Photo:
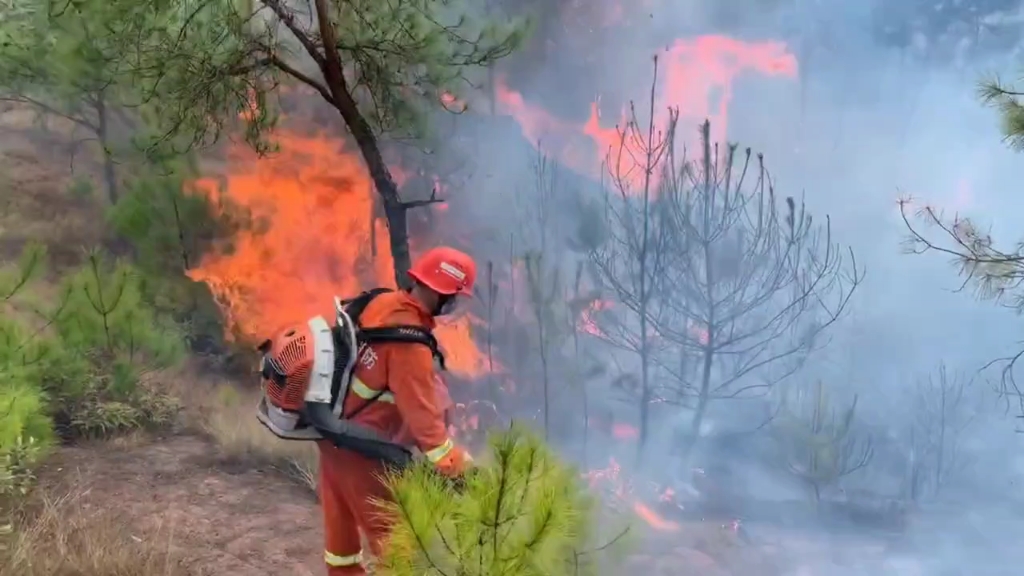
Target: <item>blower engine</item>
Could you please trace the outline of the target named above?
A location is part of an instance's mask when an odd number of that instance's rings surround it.
[[[335,298],[335,325],[331,326],[322,316],[315,316],[303,324],[286,328],[273,338],[262,343],[258,348],[262,355],[260,366],[263,393],[257,411],[258,420],[280,438],[290,440],[328,440],[337,446],[402,467],[408,464],[412,457],[410,450],[385,438],[373,429],[353,422],[343,413],[344,403],[357,361],[365,346],[382,342],[403,342],[428,346],[443,367],[443,357],[432,334],[426,329],[407,326],[384,327],[364,329],[359,326],[359,317],[372,299],[391,290],[379,287],[346,301]]]

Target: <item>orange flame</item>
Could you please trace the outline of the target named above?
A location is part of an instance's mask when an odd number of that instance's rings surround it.
[[[603,488],[618,500],[627,502],[637,516],[652,528],[656,530],[670,532],[678,531],[681,527],[679,523],[664,518],[632,494],[628,481],[621,478],[622,468],[614,458],[609,458],[609,467],[588,471],[583,476],[593,490]],[[662,492],[659,500],[672,497],[671,491],[667,490]]]
[[[613,305],[611,301],[603,300],[596,300],[592,302],[583,310],[577,323],[577,329],[583,332],[591,335],[600,337],[604,335],[595,318],[595,315],[602,311],[610,309]]]
[[[358,156],[345,151],[343,142],[325,137],[306,137],[287,132],[277,134],[280,153],[261,159],[241,144],[230,149],[225,177],[199,179],[193,186],[197,192],[213,197],[221,192],[230,203],[250,211],[255,221],[254,227],[237,232],[229,242],[204,256],[199,266],[188,272],[191,279],[207,283],[224,313],[226,327],[247,341],[262,338],[288,324],[319,314],[333,314],[333,296],[347,297],[374,286],[393,286],[393,266],[385,223],[375,215],[375,190]],[[450,371],[470,378],[482,374],[487,361],[472,339],[472,318],[466,314],[438,327],[436,334],[447,355]],[[405,174],[396,170],[399,180]]]
[[[678,108],[685,135],[686,122],[697,124],[706,118],[711,120],[713,141],[723,140],[727,132],[727,111],[733,95],[732,82],[744,71],[753,70],[769,76],[796,76],[797,60],[787,50],[784,43],[775,41],[749,43],[718,35],[706,35],[687,40],[677,40],[667,51],[667,56],[663,58],[664,71],[656,106],[660,112],[655,121],[660,127],[665,125],[668,108]],[[571,169],[583,175],[596,178],[600,176],[607,152],[618,146],[620,139],[616,128],[603,125],[597,103],[592,104],[589,118],[582,126],[576,125],[525,101],[521,94],[511,89],[499,78],[494,90],[501,112],[513,116],[518,122],[525,137]],[[622,166],[622,172],[634,187],[642,172],[635,166]],[[625,121],[624,113],[619,125]]]
[[[637,501],[633,507],[638,516],[654,529],[662,531],[678,531],[681,527],[679,523],[664,519],[659,515],[644,504]]]

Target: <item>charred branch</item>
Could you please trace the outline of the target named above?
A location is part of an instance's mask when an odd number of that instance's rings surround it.
[[[446,202],[445,199],[437,197],[437,189],[435,186],[431,191],[430,196],[426,199],[422,200],[402,201],[400,204],[403,208],[407,210],[415,208],[428,206],[432,204],[441,204]]]
[[[665,294],[659,292],[671,249],[665,227],[660,225],[658,210],[659,179],[666,169],[678,119],[678,111],[670,110],[662,128],[656,114],[656,90],[658,79],[658,60],[655,56],[653,77],[646,110],[649,119],[644,123],[639,120],[635,105],[631,103],[628,121],[618,128],[618,143],[606,156],[606,168],[618,197],[606,200],[606,219],[600,232],[581,230],[579,234],[588,254],[592,277],[598,289],[614,298],[619,310],[607,310],[595,315],[602,338],[615,347],[635,355],[640,365],[639,389],[637,397],[640,424],[638,456],[642,453],[649,434],[651,404],[656,400],[652,376],[659,347],[656,325],[663,320]],[[590,226],[601,225],[591,221]]]

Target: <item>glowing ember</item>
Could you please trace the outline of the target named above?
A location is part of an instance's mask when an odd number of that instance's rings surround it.
[[[277,135],[281,153],[262,159],[241,144],[230,150],[225,177],[220,181],[210,178],[193,183],[196,191],[212,196],[220,191],[230,203],[250,211],[255,221],[253,228],[237,232],[229,243],[206,255],[199,266],[188,272],[191,279],[207,283],[224,313],[226,326],[235,334],[249,341],[264,337],[286,325],[319,314],[331,315],[334,295],[345,297],[375,286],[393,286],[393,269],[385,223],[374,217],[374,188],[358,156],[345,152],[341,141],[320,137],[305,137],[285,132]],[[471,338],[471,318],[466,314],[437,329],[438,340],[448,356],[448,368],[459,376],[472,377],[482,374],[487,362]]]
[[[474,448],[479,448],[485,446],[487,432],[499,424],[499,415],[496,407],[493,403],[486,401],[473,401],[466,403],[456,403],[450,413],[449,433],[463,443]]]
[[[667,531],[676,531],[681,528],[679,524],[673,521],[667,520],[662,518],[655,512],[642,503],[638,502],[634,504],[634,511],[649,525],[656,530]]]
[[[705,323],[695,320],[691,320],[688,324],[688,330],[690,337],[695,339],[700,345],[707,345],[709,341],[709,334]]]
[[[612,427],[612,436],[621,440],[631,440],[639,438],[639,430],[631,425],[615,423]]]
[[[676,522],[665,519],[647,505],[634,496],[629,482],[622,478],[622,469],[615,459],[611,457],[608,468],[593,470],[582,475],[592,489],[604,490],[617,500],[626,503],[640,519],[655,530],[670,532],[680,530],[680,525]],[[670,491],[664,491],[659,498],[659,502],[670,495]]]
[[[609,466],[603,469],[596,469],[588,472],[583,475],[592,489],[605,489],[611,492],[619,498],[625,497],[629,490],[627,486],[620,478],[621,474],[621,467],[614,458],[609,458]]]
[[[443,92],[439,99],[443,107],[447,110],[454,113],[460,113],[465,112],[468,108],[468,104],[464,101],[458,98],[452,94],[447,92]]]
[[[577,324],[577,329],[582,332],[596,336],[601,337],[603,333],[594,317],[598,313],[604,310],[609,310],[612,306],[612,302],[604,300],[596,300],[592,302],[582,311],[581,316]]]
[[[677,40],[662,58],[664,65],[656,109],[663,115],[655,120],[664,127],[668,108],[679,108],[683,134],[689,134],[685,127],[697,125],[705,119],[710,119],[715,142],[724,140],[727,132],[727,110],[733,95],[732,83],[743,71],[752,70],[766,75],[796,77],[797,61],[783,43],[774,41],[749,43],[718,35],[707,35],[687,40]],[[495,92],[501,112],[515,117],[528,140],[578,173],[592,177],[599,177],[607,151],[618,145],[619,137],[616,128],[602,122],[596,103],[592,104],[589,118],[582,126],[563,120],[536,106],[527,103],[521,94],[511,89],[499,79]],[[633,167],[624,166],[635,186],[640,175]]]

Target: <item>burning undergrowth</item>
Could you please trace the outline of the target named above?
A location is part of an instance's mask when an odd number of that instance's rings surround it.
[[[223,310],[227,325],[239,336],[252,341],[297,319],[330,313],[335,295],[347,296],[375,286],[393,286],[393,268],[383,219],[379,216],[372,185],[357,155],[340,139],[323,136],[307,136],[284,129],[275,136],[281,152],[263,159],[243,146],[229,149],[226,173],[220,177],[200,180],[194,186],[203,194],[222,194],[248,211],[255,224],[232,238],[230,244],[204,258],[190,273],[193,279],[207,283]],[[437,330],[453,374],[474,379],[483,372],[483,357],[472,337],[473,316],[467,314],[443,323]]]
[[[685,384],[700,357],[711,365],[727,344],[720,335],[723,328],[704,314],[677,309],[665,315],[684,318],[679,326],[666,320],[638,337],[612,333],[631,322],[609,322],[612,316],[637,312],[637,301],[595,279],[596,249],[567,245],[568,229],[587,218],[559,214],[553,203],[568,206],[558,174],[573,173],[582,195],[612,211],[660,197],[671,203],[675,175],[642,162],[642,154],[621,155],[613,167],[606,151],[630,139],[629,126],[639,134],[635,109],[623,109],[616,125],[602,120],[596,100],[585,123],[564,120],[523,96],[497,75],[490,109],[515,119],[526,147],[533,143],[542,154],[521,210],[497,212],[485,196],[517,192],[522,183],[459,185],[429,162],[393,149],[388,161],[405,199],[418,199],[433,191],[448,201],[418,208],[409,226],[412,253],[442,242],[471,251],[482,264],[475,304],[441,325],[436,333],[448,358],[449,384],[455,398],[454,433],[471,445],[481,446],[485,431],[514,419],[532,421],[554,445],[584,466],[584,480],[612,506],[638,517],[654,550],[689,550],[686,563],[720,565],[753,544],[735,508],[712,509],[722,477],[692,464],[684,447],[701,433],[699,424],[691,438],[662,443],[649,424],[709,402],[707,369],[703,386]],[[373,184],[356,149],[343,138],[310,128],[322,124],[290,112],[276,134],[279,151],[261,159],[242,145],[229,147],[222,173],[194,182],[198,194],[223,195],[249,212],[256,223],[204,258],[189,274],[210,287],[233,334],[252,341],[291,321],[330,312],[334,297],[393,283],[394,273],[386,226]],[[798,64],[779,42],[746,43],[716,35],[675,41],[661,58],[663,82],[656,83],[646,115],[672,138],[676,123],[713,117],[716,132],[705,131],[705,140],[725,138],[733,81],[743,72],[792,77]],[[665,370],[663,344],[673,338],[682,344],[684,364]],[[759,334],[768,343],[805,325],[772,321]],[[661,474],[630,473],[638,448],[646,449],[645,472],[659,467]],[[793,236],[803,233],[804,216],[790,204],[789,225]],[[771,272],[753,265],[751,275],[771,288]],[[684,393],[668,394],[660,381],[674,379]],[[489,208],[487,227],[466,217]],[[493,130],[489,138],[506,142],[520,136]],[[661,364],[641,365],[634,357],[651,353]],[[749,379],[739,371],[721,387]],[[489,147],[482,141],[473,150],[486,157]],[[672,165],[675,159],[658,151],[659,161]],[[679,560],[681,552],[658,556]]]
[[[250,213],[254,224],[202,260],[190,273],[193,279],[207,283],[223,311],[227,325],[236,337],[250,342],[293,320],[330,312],[334,295],[350,295],[369,287],[390,285],[393,274],[383,220],[376,215],[374,191],[358,158],[344,141],[321,135],[308,136],[285,128],[277,134],[280,152],[260,159],[243,146],[230,148],[224,174],[195,182],[196,191],[205,194],[223,194]],[[514,258],[508,269],[496,271],[500,264],[490,263],[477,305],[441,325],[436,333],[448,358],[449,380],[458,401],[453,416],[454,431],[470,444],[481,445],[485,430],[506,423],[513,416],[538,420],[542,402],[538,383],[530,380],[531,370],[508,370],[506,366],[525,366],[534,354],[528,284],[524,266]],[[634,511],[655,530],[674,531],[679,526],[661,517],[659,491],[635,491],[613,459],[608,470],[592,470],[585,475],[589,485],[614,500],[613,505]],[[628,444],[635,441],[636,428],[617,421],[611,410],[587,417],[595,435],[608,435]],[[554,427],[568,434],[583,415],[573,414]],[[445,222],[447,211],[433,215],[440,228],[458,229],[457,224]],[[585,311],[574,322],[585,332],[587,319]],[[553,401],[564,408],[570,404],[561,393]],[[412,236],[413,250],[423,247],[419,238]],[[641,499],[647,496],[655,498],[649,505]],[[494,311],[499,300],[506,303]],[[496,302],[488,311],[489,300]]]

